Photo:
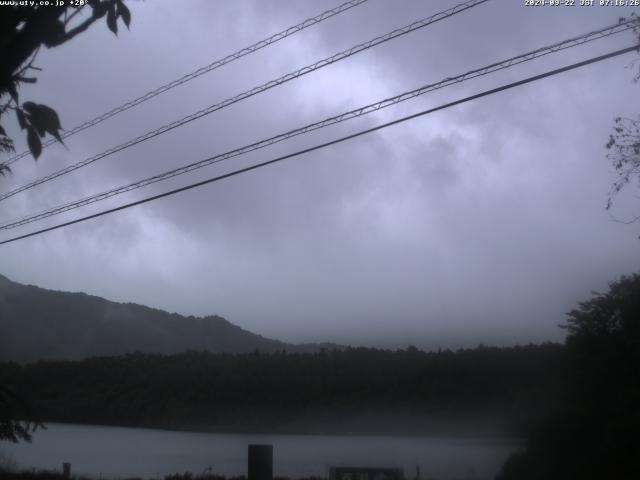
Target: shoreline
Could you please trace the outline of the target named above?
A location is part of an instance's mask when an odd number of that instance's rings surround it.
[[[324,424],[324,429],[303,421],[288,421],[277,427],[270,425],[212,425],[208,426],[182,425],[171,426],[167,425],[117,424],[100,422],[42,421],[45,428],[60,426],[69,426],[92,427],[110,429],[130,429],[190,434],[237,435],[260,436],[316,436],[339,437],[398,437],[421,438],[447,438],[495,440],[509,439],[516,441],[524,437],[514,433],[513,422],[505,418],[500,419],[495,422],[488,418],[432,415],[420,418],[410,427],[404,422],[391,425],[385,422],[373,423],[363,426],[361,422],[369,422],[371,419],[359,419],[354,423],[346,423],[338,418],[333,418],[334,425]],[[376,417],[388,421],[394,418],[378,415]]]

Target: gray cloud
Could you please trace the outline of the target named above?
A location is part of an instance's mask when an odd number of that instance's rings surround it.
[[[427,347],[516,343],[562,339],[563,314],[592,290],[639,268],[637,228],[614,223],[602,208],[613,177],[603,149],[614,115],[637,115],[627,56],[412,121],[368,136],[134,209],[2,248],[2,273],[18,281],[64,290],[83,291],[121,301],[132,301],[187,314],[219,314],[252,331],[290,341],[332,341],[397,346],[412,343]],[[498,0],[277,88],[0,204],[2,218],[11,218],[172,168],[479,66],[615,22],[625,12],[601,7],[527,8],[518,3]],[[175,2],[130,2],[134,17],[131,31],[115,37],[101,24],[76,41],[42,54],[38,64],[44,68],[38,84],[24,91],[23,96],[56,107],[66,128],[333,5],[329,2],[192,2],[177,8]],[[1,185],[6,190],[357,43],[453,5],[445,2],[372,2],[168,93],[69,140],[67,149],[51,146],[37,164],[24,159]],[[596,43],[438,92],[364,118],[333,127],[81,210],[92,212],[308,146],[497,85],[626,45],[630,35]],[[619,201],[618,212],[639,208],[633,196]]]

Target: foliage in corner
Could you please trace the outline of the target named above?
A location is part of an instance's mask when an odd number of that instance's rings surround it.
[[[117,35],[117,20],[121,19],[128,29],[131,21],[131,13],[122,0],[88,0],[81,6],[64,6],[42,5],[29,5],[30,2],[17,2],[13,5],[3,5],[0,20],[0,156],[15,152],[14,142],[1,123],[8,112],[14,111],[19,128],[26,132],[27,143],[32,156],[37,159],[42,151],[42,138],[49,134],[62,144],[61,123],[55,110],[46,105],[29,101],[21,102],[19,91],[21,85],[37,83],[33,73],[41,70],[33,64],[41,47],[52,48],[63,44],[85,31],[100,18],[106,16],[107,27]],[[29,419],[27,401],[19,399],[0,384],[0,440],[19,441],[30,441],[31,435],[40,424]],[[11,172],[10,162],[0,160],[0,175],[4,176]]]
[[[594,293],[591,299],[579,303],[577,307],[568,313],[566,346],[570,375],[566,386],[569,396],[563,411],[529,436],[527,449],[510,456],[496,480],[572,479],[599,480],[606,478],[628,480],[640,478],[640,445],[637,440],[640,429],[640,273],[612,282],[607,293]]]
[[[629,276],[622,276],[620,280],[609,284],[609,290],[606,294],[595,292],[590,300],[578,303],[578,307],[569,312],[567,322],[563,327],[568,331],[567,344],[571,345],[576,342],[596,339],[600,341],[605,338],[612,337],[620,337],[620,341],[640,343],[640,273]]]
[[[610,210],[613,204],[614,197],[627,185],[637,180],[640,187],[640,114],[636,119],[620,117],[615,117],[613,130],[605,147],[609,150],[607,157],[612,163],[618,177],[612,186],[607,198],[606,209]],[[640,54],[640,17],[633,12],[628,19],[624,18],[619,19],[620,23],[628,21],[634,22],[633,31],[637,38],[638,48]],[[632,80],[636,83],[640,82],[640,65]],[[636,59],[628,66],[632,68],[640,64],[640,59]],[[640,219],[639,215],[633,220],[627,223]]]
[[[22,441],[31,442],[32,434],[39,428],[47,428],[42,424],[34,419],[34,415],[28,402],[18,396],[10,390],[4,387],[0,386],[0,441],[4,440],[16,443]]]
[[[607,159],[611,160],[618,176],[612,187],[607,200],[606,208],[611,209],[614,196],[625,186],[635,179],[640,183],[640,114],[637,119],[619,117],[615,118],[613,131],[605,147],[610,151],[607,155]]]
[[[42,6],[16,5],[3,7],[0,19],[0,98],[0,122],[3,120],[3,115],[10,111],[15,111],[18,124],[25,133],[29,149],[34,158],[38,158],[42,151],[42,139],[47,133],[62,143],[61,123],[55,110],[45,105],[29,101],[22,103],[19,95],[20,85],[27,83],[36,83],[38,79],[33,76],[33,72],[41,70],[32,64],[41,47],[52,48],[63,44],[85,31],[100,18],[106,17],[107,28],[117,35],[119,18],[128,29],[131,22],[131,14],[123,0],[89,0],[82,6]],[[15,151],[13,140],[0,123],[0,153],[8,154]],[[0,176],[12,172],[7,162],[0,162]]]

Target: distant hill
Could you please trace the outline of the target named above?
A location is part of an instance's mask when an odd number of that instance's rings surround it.
[[[240,353],[256,351],[269,352],[283,350],[292,351],[314,351],[323,347],[334,348],[332,344],[307,344],[298,346],[263,337],[245,330],[218,316],[188,317],[132,303],[127,304],[112,302],[102,298],[81,293],[60,292],[14,282],[0,275],[0,361],[32,362],[38,360],[76,360],[88,357],[118,355],[136,351],[152,353],[176,353],[188,350],[203,350],[222,353]]]

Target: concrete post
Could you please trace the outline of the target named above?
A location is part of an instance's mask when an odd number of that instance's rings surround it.
[[[250,444],[248,447],[248,480],[273,480],[273,445],[264,445]]]

